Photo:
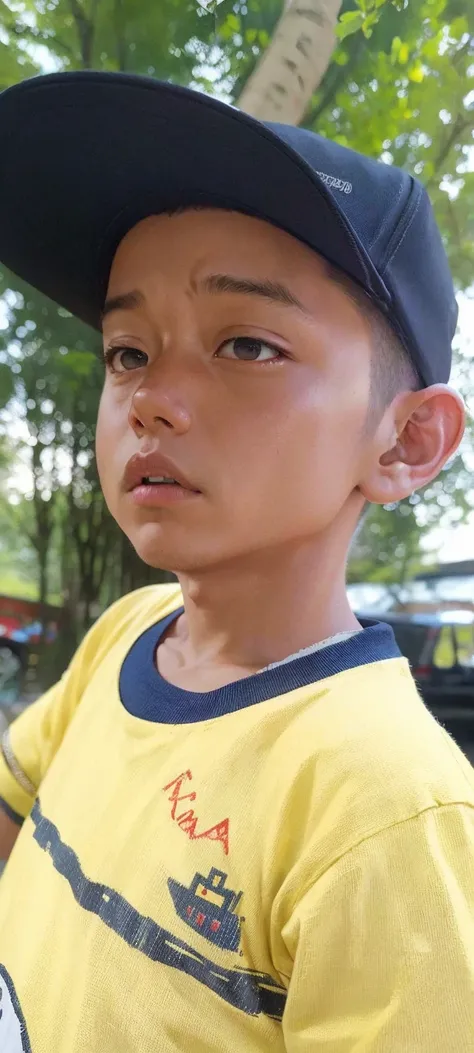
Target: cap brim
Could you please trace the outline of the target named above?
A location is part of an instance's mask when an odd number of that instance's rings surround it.
[[[133,76],[95,72],[78,72],[35,78],[8,89],[0,97],[0,259],[12,271],[93,327],[98,328],[112,259],[121,238],[140,218],[182,205],[205,204],[232,209],[265,219],[298,238],[341,268],[374,295],[382,295],[376,271],[329,190],[302,158],[275,132],[232,107],[185,88]]]

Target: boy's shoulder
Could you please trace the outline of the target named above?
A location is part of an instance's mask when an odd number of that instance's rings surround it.
[[[317,690],[307,690],[306,703],[299,706],[285,729],[279,747],[279,781],[286,766],[288,777],[287,789],[290,814],[298,814],[308,826],[303,838],[311,841],[316,831],[320,848],[324,842],[323,860],[343,854],[358,844],[433,809],[460,805],[474,808],[474,770],[455,743],[429,712],[420,698],[406,659],[400,658],[345,671],[317,685]],[[289,766],[284,757],[293,759]]]

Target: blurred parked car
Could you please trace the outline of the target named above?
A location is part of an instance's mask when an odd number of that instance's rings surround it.
[[[420,692],[428,708],[462,746],[474,740],[474,615],[467,610],[439,612],[435,614],[400,614],[381,612],[379,616],[373,613],[356,612],[361,623],[377,620],[385,622],[391,626],[401,652],[409,661]]]
[[[18,701],[21,694],[24,678],[28,663],[28,647],[26,643],[13,640],[9,637],[1,634],[2,625],[0,628],[0,709],[7,709]]]
[[[9,721],[15,717],[21,708],[29,703],[39,692],[33,689],[39,657],[39,648],[46,644],[53,644],[58,636],[62,613],[61,608],[46,604],[41,604],[35,600],[0,594],[0,711]]]

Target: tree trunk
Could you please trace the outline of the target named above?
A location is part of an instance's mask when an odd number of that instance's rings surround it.
[[[70,0],[70,9],[75,22],[79,38],[81,57],[81,67],[84,69],[91,69],[93,64],[93,51],[95,28],[94,22],[99,0],[92,0],[90,14],[86,14],[79,0]]]
[[[42,621],[44,621],[44,613],[48,598],[48,577],[47,568],[48,550],[46,546],[41,546],[38,550],[39,572],[39,602],[42,613]]]
[[[319,85],[329,64],[335,43],[335,28],[342,0],[287,0],[284,10],[271,41],[256,68],[246,84],[237,102],[239,109],[259,119],[277,121],[296,125],[300,123],[314,92]]]
[[[123,0],[115,0],[114,7],[114,23],[116,39],[116,48],[118,69],[122,72],[126,72],[127,58],[127,45],[125,35],[125,22],[123,8]]]

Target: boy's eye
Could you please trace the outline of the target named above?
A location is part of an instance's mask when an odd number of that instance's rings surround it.
[[[136,369],[146,365],[148,357],[144,351],[131,347],[110,347],[105,350],[105,358],[106,364],[112,373],[122,373]]]
[[[215,356],[229,360],[245,362],[256,362],[275,361],[285,356],[284,353],[278,348],[259,339],[252,337],[238,337],[227,341],[221,346]]]

